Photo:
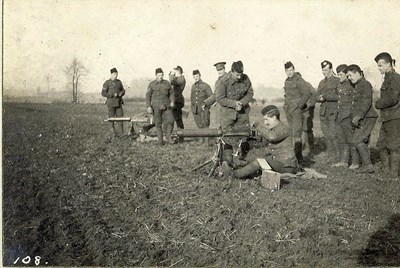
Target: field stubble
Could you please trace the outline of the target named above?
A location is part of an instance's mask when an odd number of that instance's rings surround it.
[[[38,256],[49,265],[76,266],[80,265],[121,266],[295,266],[317,266],[400,265],[400,211],[399,182],[386,180],[378,175],[360,175],[345,169],[335,169],[323,163],[315,163],[312,167],[329,176],[323,180],[292,179],[284,182],[281,190],[273,192],[261,188],[258,179],[236,180],[225,178],[207,178],[207,168],[193,173],[189,170],[212,156],[210,148],[190,142],[159,147],[156,143],[137,143],[126,138],[105,143],[110,126],[102,122],[107,113],[105,105],[41,104],[21,104],[5,103],[3,107],[3,263],[10,266],[19,257]],[[145,110],[143,104],[126,103],[125,114],[131,116]],[[315,134],[320,137],[318,115],[315,120]],[[190,115],[185,123],[188,128],[195,127]],[[376,144],[378,125],[374,130],[371,145]],[[254,106],[252,112],[253,120],[259,113],[260,107]],[[259,152],[259,148],[251,153],[252,158]],[[376,162],[375,152],[371,151]]]

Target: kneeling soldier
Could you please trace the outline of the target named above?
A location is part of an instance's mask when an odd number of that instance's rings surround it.
[[[264,158],[274,171],[281,173],[290,173],[295,174],[298,169],[298,164],[293,147],[290,128],[281,122],[279,109],[273,105],[268,105],[262,109],[261,113],[264,119],[264,125],[260,122],[256,122],[253,124],[259,132],[261,136],[269,142],[265,149],[265,155],[263,159],[257,160],[254,161],[242,168],[237,170],[233,170],[226,161],[222,163],[222,168],[225,175],[237,178],[243,178],[262,170],[261,166],[259,161],[264,161]]]

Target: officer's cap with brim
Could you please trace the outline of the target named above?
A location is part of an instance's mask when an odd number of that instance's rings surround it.
[[[201,75],[199,70],[193,70],[193,75]]]
[[[224,69],[225,67],[226,62],[219,62],[213,65],[215,66],[217,71]]]
[[[233,62],[232,67],[232,71],[239,73],[243,73],[244,69],[243,64],[241,61],[236,61],[238,62]]]
[[[156,75],[160,73],[164,73],[162,69],[163,68],[157,68],[155,71],[155,73]]]
[[[118,73],[117,69],[116,68],[112,68],[110,71],[111,75],[113,73]]]
[[[325,61],[321,62],[321,68],[324,68],[329,65],[329,68],[332,69],[333,65],[330,61],[324,60]]]
[[[354,64],[352,64],[348,66],[345,71],[346,73],[350,71],[355,72],[359,72],[361,74],[363,73],[361,69],[358,65]]]
[[[273,105],[269,105],[265,107],[261,110],[261,113],[263,116],[268,115],[272,115],[273,113],[278,114],[280,114],[278,109],[277,106]]]
[[[182,67],[178,65],[179,66],[177,66],[173,69],[176,70],[180,71],[180,73],[183,73],[183,71]]]
[[[346,73],[346,68],[347,70],[348,65],[344,64],[340,64],[342,65],[337,66],[336,71],[338,73],[342,72],[345,73]]]
[[[290,61],[289,61],[285,63],[284,66],[285,70],[290,68],[293,67],[294,69],[294,66],[292,62]]]
[[[392,62],[392,58],[390,54],[386,52],[383,52],[379,54],[375,57],[374,61],[375,59],[375,62],[377,62],[381,59],[385,59],[388,62]]]

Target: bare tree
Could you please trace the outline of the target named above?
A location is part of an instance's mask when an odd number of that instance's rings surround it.
[[[72,80],[72,102],[77,104],[78,100],[78,90],[79,80],[82,75],[86,75],[87,74],[87,70],[84,66],[77,58],[75,56],[71,64],[65,68],[65,73],[67,76],[67,78]]]

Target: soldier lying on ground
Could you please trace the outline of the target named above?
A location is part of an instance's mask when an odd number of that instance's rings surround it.
[[[262,170],[260,161],[266,161],[274,171],[281,173],[290,173],[295,174],[298,170],[298,163],[293,148],[290,128],[280,121],[280,113],[277,107],[273,105],[268,105],[262,109],[261,114],[263,115],[264,123],[258,121],[252,124],[259,132],[261,136],[269,142],[265,149],[265,155],[263,159],[258,159],[243,167],[237,170],[233,170],[225,160],[222,164],[222,168],[225,175],[237,178],[243,178]]]

